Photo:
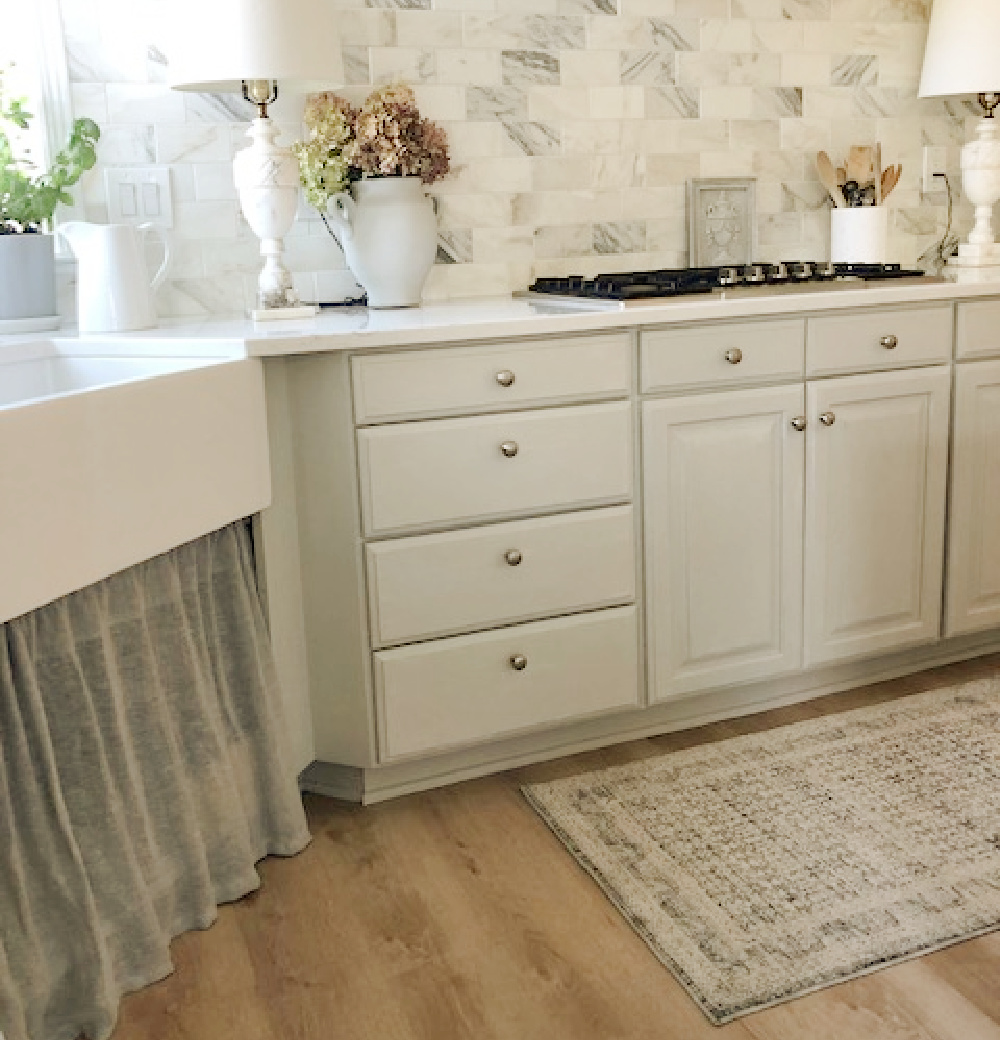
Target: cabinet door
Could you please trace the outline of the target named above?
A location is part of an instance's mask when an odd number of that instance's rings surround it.
[[[950,385],[950,370],[944,366],[924,369],[835,379],[807,384],[808,437],[805,588],[805,658],[808,666],[935,639],[940,630]]]
[[[1000,626],[1000,361],[956,366],[955,420],[951,486],[951,518],[949,528],[949,558],[946,621],[946,634],[953,635],[987,629]]]
[[[801,664],[802,526],[805,435],[792,427],[792,420],[803,413],[804,388],[800,385],[646,402],[643,407],[643,437],[647,567],[647,618],[650,653],[650,687],[654,700],[793,670]]]

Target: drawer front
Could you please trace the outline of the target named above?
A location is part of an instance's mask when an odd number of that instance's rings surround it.
[[[473,347],[432,349],[356,357],[351,361],[356,421],[361,424],[428,416],[516,408],[581,397],[602,398],[628,395],[631,388],[631,336],[625,333],[547,340],[532,340]]]
[[[804,320],[784,320],[751,323],[727,324],[643,332],[641,340],[641,380],[643,392],[713,386],[738,385],[802,377],[804,369]]]
[[[952,313],[950,304],[926,307],[890,308],[855,314],[825,315],[809,319],[807,331],[807,375],[811,376],[939,363],[950,360],[952,349]]]
[[[381,762],[458,747],[587,716],[638,706],[638,632],[634,605],[567,618],[538,622],[374,653],[378,705]]]
[[[463,419],[447,419],[365,429],[358,432],[362,500],[366,532],[371,535],[558,509],[564,506],[610,504],[631,498],[633,439],[630,402],[615,403]]]
[[[384,646],[551,615],[633,602],[635,595],[635,533],[632,507],[626,506],[500,524],[449,533],[418,536],[370,544],[367,552],[372,638],[375,646]]]
[[[956,320],[956,358],[983,358],[1000,357],[1000,299],[985,300],[959,303],[957,307]]]

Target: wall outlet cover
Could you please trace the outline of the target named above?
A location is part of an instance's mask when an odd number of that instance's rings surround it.
[[[138,167],[110,167],[105,169],[105,181],[110,223],[135,224],[152,223],[167,228],[173,228],[173,210],[169,166],[142,166]]]

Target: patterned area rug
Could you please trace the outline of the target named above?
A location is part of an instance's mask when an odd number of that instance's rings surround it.
[[[1000,927],[1000,678],[932,691],[876,707],[865,708],[523,789],[533,806],[715,1024],[719,1023]]]

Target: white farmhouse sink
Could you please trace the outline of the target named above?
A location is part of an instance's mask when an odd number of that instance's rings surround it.
[[[74,356],[75,340],[51,340],[0,348],[0,621],[5,621],[268,506],[270,483],[262,372],[259,361],[224,357]],[[100,343],[79,340],[81,354],[99,351]],[[121,344],[114,344],[107,353],[121,354]]]

